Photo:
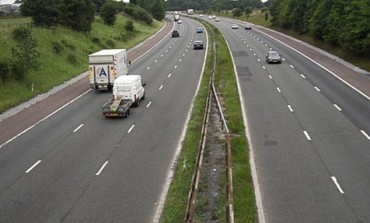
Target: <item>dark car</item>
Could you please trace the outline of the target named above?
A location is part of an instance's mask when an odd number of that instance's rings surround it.
[[[172,38],[178,38],[180,35],[178,31],[176,30],[175,29],[172,33]]]
[[[252,30],[252,27],[248,24],[246,25],[245,26],[245,30]]]
[[[196,33],[203,33],[203,28],[201,27],[197,27],[196,29]]]
[[[282,58],[281,57],[279,53],[275,51],[268,51],[268,53],[266,55],[266,62],[269,63],[281,63]]]
[[[203,42],[199,40],[195,41],[194,42],[193,49],[203,49],[204,47],[203,46]]]

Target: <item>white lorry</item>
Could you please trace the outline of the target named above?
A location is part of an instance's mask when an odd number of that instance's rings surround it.
[[[133,105],[138,106],[140,101],[145,98],[145,88],[144,90],[145,83],[143,83],[140,75],[125,75],[119,77],[114,81],[113,92],[113,97],[106,102],[102,107],[102,112],[105,117],[110,117],[114,116],[125,117],[129,116],[130,111],[130,107]]]
[[[89,63],[89,68],[88,73],[90,85],[92,89],[99,90],[111,90],[115,79],[120,76],[128,74],[128,68],[129,62],[127,56],[126,49],[104,49],[89,55],[88,61]]]
[[[194,10],[192,9],[187,9],[188,16],[189,15],[193,15],[194,14]]]
[[[175,22],[179,20],[180,20],[180,15],[178,11],[175,11],[174,14],[174,20]]]

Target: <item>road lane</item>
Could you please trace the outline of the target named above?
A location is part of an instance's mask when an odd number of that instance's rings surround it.
[[[357,123],[351,119],[359,113],[363,128],[368,128],[367,122],[370,117],[361,115],[366,109],[369,104],[364,97],[346,86],[337,79],[298,54],[254,31],[232,30],[230,23],[222,22],[218,25],[224,34],[230,45],[234,58],[249,124],[250,138],[254,151],[255,159],[266,222],[349,222],[368,221],[369,217],[366,212],[370,206],[366,198],[370,196],[370,191],[364,187],[368,184],[369,178],[367,173],[370,168],[368,158],[370,154],[369,143],[361,133]],[[338,111],[331,99],[325,92],[330,91],[339,98],[343,95],[347,97],[354,97],[358,103],[350,114]],[[277,49],[282,55],[284,59],[281,65],[269,65],[264,62],[264,54],[271,49]],[[352,100],[342,104],[352,104]],[[325,80],[316,82],[311,80]]]
[[[173,154],[179,143],[179,139],[197,87],[202,68],[205,51],[186,51],[192,42],[196,22],[190,20],[182,24],[184,33],[178,42],[169,38],[157,45],[156,49],[134,62],[130,70],[136,73],[142,72],[143,78],[146,83],[146,98],[139,107],[133,108],[128,119],[105,119],[101,113],[101,105],[110,97],[110,93],[98,92],[90,92],[4,147],[0,152],[0,156],[2,168],[0,172],[2,179],[0,186],[0,222],[139,222],[148,222],[153,218],[167,173],[172,163]],[[43,160],[27,174],[24,173],[38,160]],[[144,106],[150,102],[150,107]],[[159,91],[160,86],[164,87]]]

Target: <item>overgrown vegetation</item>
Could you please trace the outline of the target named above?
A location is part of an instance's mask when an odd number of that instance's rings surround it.
[[[241,222],[245,223],[257,221],[257,216],[252,178],[250,171],[248,152],[248,147],[243,123],[240,102],[230,53],[223,37],[217,29],[213,25],[211,29],[207,28],[208,32],[213,32],[216,38],[216,57],[217,64],[216,69],[215,84],[219,95],[228,100],[223,100],[223,105],[225,108],[225,114],[230,130],[234,136],[231,141],[232,145],[233,178],[234,184],[234,200],[235,222]],[[195,101],[191,117],[181,153],[178,159],[174,177],[171,184],[162,216],[161,222],[182,222],[186,210],[187,198],[189,192],[192,175],[194,171],[195,159],[199,145],[198,145],[201,134],[201,128],[202,120],[206,104],[206,99],[209,88],[209,83],[212,67],[212,56],[210,52],[207,56],[206,67],[201,86]],[[226,219],[217,219],[217,222],[226,222]]]

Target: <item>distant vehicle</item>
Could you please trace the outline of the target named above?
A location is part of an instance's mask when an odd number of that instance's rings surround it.
[[[179,11],[175,11],[174,14],[174,20],[175,22],[179,20],[180,20],[180,18]]]
[[[266,55],[266,62],[270,64],[271,63],[281,63],[282,58],[281,57],[279,53],[275,51],[268,51],[268,53]]]
[[[113,91],[113,97],[106,102],[102,107],[102,112],[105,117],[115,117],[113,116],[125,117],[129,116],[130,112],[130,107],[133,105],[138,106],[140,101],[141,100],[145,99],[145,91],[144,87],[146,84],[142,82],[141,75],[124,75],[126,76],[121,76],[117,78],[114,82]]]
[[[215,19],[217,17],[214,15],[213,14],[212,19]]]
[[[199,17],[203,18],[203,15],[201,14],[200,13]]]
[[[219,18],[215,18],[215,22],[220,22],[220,19]]]
[[[195,40],[197,41],[194,41],[193,49],[203,49],[203,42],[199,40]]]
[[[182,24],[182,20],[180,18],[177,22],[178,24]]]
[[[240,27],[236,24],[233,24],[231,28],[234,29],[238,29]]]
[[[89,55],[88,58],[89,68],[88,72],[89,82],[92,89],[99,90],[108,90],[112,88],[115,79],[120,76],[128,74],[128,70],[129,62],[127,56],[126,49],[104,49]]]
[[[197,27],[196,29],[196,33],[203,33],[203,28],[201,27]]]
[[[175,22],[179,20],[180,20],[180,15],[178,14],[174,14],[174,20]]]
[[[188,15],[193,15],[194,14],[194,10],[192,9],[188,9],[187,11]]]
[[[246,29],[244,30],[252,30],[252,29],[251,25],[247,24],[246,24],[244,28]]]
[[[209,16],[208,19],[212,19],[212,16]]]
[[[178,31],[177,30],[173,30],[172,34],[172,38],[179,38],[180,35]]]

